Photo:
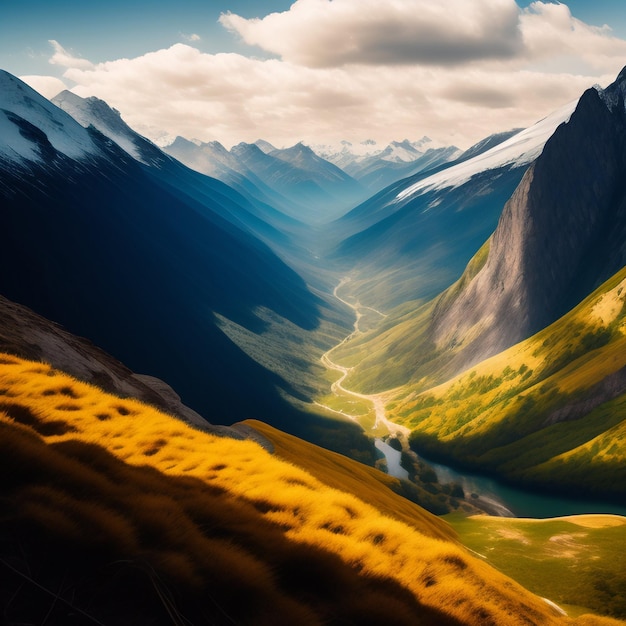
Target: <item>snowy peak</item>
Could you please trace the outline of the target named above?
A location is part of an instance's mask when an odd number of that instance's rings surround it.
[[[119,111],[109,106],[106,102],[95,97],[83,98],[69,91],[65,90],[53,98],[52,102],[67,113],[85,128],[92,126],[104,135],[113,141],[128,154],[135,159],[147,164],[156,164],[160,159],[161,155],[159,149],[129,127],[123,120]]]
[[[605,89],[599,87],[595,87],[601,98],[612,113],[619,106],[626,107],[626,67],[624,67],[614,82]]]
[[[274,151],[278,149],[270,143],[264,140],[260,139],[254,142],[254,143],[259,149],[267,154],[269,154]]]
[[[97,154],[98,149],[88,132],[69,115],[57,107],[19,79],[5,71],[0,70],[0,154],[9,160],[28,161],[37,161],[48,160],[53,154],[52,150],[74,159],[84,159]]]
[[[576,106],[576,101],[572,101],[530,127],[514,135],[507,140],[480,154],[475,157],[453,166],[426,178],[406,188],[397,195],[396,201],[404,201],[427,190],[459,187],[476,175],[491,170],[507,167],[521,167],[532,163],[542,152],[545,144],[559,125],[568,121]]]
[[[411,142],[407,139],[400,142],[396,141],[391,142],[378,156],[383,159],[393,162],[404,163],[416,160],[423,155],[423,151],[419,149],[423,145],[422,142]]]
[[[516,128],[511,130],[492,134],[476,143],[460,154],[459,159],[464,161],[479,155],[509,139],[523,130],[523,128]]]

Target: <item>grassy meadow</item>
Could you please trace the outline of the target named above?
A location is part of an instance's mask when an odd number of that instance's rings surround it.
[[[458,532],[463,543],[499,570],[514,578],[535,593],[553,600],[573,615],[592,610],[622,618],[626,617],[626,561],[615,556],[626,553],[626,519],[618,516],[604,515],[584,515],[544,520],[534,520],[480,516],[466,517],[456,514],[445,517]]]
[[[168,624],[287,624],[496,624],[612,624],[610,619],[592,616],[571,620],[458,544],[447,523],[414,508],[396,516],[390,504],[382,511],[362,497],[370,487],[330,486],[298,466],[272,455],[252,441],[221,438],[196,430],[138,401],[114,397],[42,364],[3,354],[0,363],[0,459],[3,474],[0,540],[1,601],[7,623]]]

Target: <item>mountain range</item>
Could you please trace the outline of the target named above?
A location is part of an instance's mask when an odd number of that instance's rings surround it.
[[[263,150],[256,144],[239,143],[228,151],[219,143],[196,143],[179,137],[165,149],[168,153],[192,168],[240,188],[255,185],[257,197],[262,192],[271,199],[287,214],[310,225],[318,224],[337,214],[344,207],[349,207],[365,197],[366,191],[358,182],[337,166],[318,156],[302,142],[286,149],[277,149],[266,143]]]
[[[459,485],[440,484],[427,459],[479,472],[525,489],[623,503],[626,481],[626,345],[626,68],[607,89],[595,87],[535,125],[487,137],[464,152],[427,140],[372,146],[276,148],[265,141],[231,147],[179,138],[164,151],[131,129],[108,103],[65,91],[49,102],[14,76],[0,71],[0,195],[4,229],[0,254],[0,420],[5,511],[0,521],[1,596],[8,623],[264,623],[617,624],[607,616],[626,618],[622,592],[626,571],[612,555],[624,545],[623,517],[596,516],[498,526],[491,518],[477,517],[485,500]],[[372,467],[385,468],[363,426],[396,450],[409,478],[401,480]],[[452,514],[443,520],[421,507]]]
[[[100,114],[100,128],[125,137],[125,145],[141,157],[139,161],[91,124],[86,128],[12,76],[2,72],[2,144],[0,148],[1,192],[6,233],[1,252],[0,284],[4,295],[67,327],[73,333],[86,336],[138,372],[153,375],[170,383],[188,405],[203,415],[219,413],[223,424],[255,415],[296,428],[306,421],[283,394],[305,400],[308,386],[298,373],[303,369],[300,355],[281,350],[280,373],[271,371],[250,357],[222,331],[223,319],[249,331],[263,353],[274,354],[278,344],[311,341],[302,337],[322,325],[333,337],[342,332],[343,320],[252,231],[260,224],[256,206],[222,182],[198,174],[161,152],[157,147],[123,129],[114,113]],[[272,340],[273,317],[289,323],[294,336]],[[279,239],[279,232],[264,221],[262,228],[267,238]],[[291,372],[291,383],[282,376]],[[298,366],[288,366],[292,358]]]
[[[541,483],[541,487],[597,494],[622,494],[621,480],[609,475],[622,464],[621,431],[625,416],[621,407],[625,390],[623,378],[623,281],[625,220],[623,175],[626,154],[625,113],[625,72],[607,89],[592,88],[584,93],[568,120],[558,126],[537,158],[526,168],[520,183],[504,207],[496,229],[471,260],[459,280],[435,298],[417,306],[403,305],[391,311],[379,327],[343,344],[337,356],[357,363],[346,383],[362,392],[390,390],[391,415],[417,429],[411,436],[414,446],[425,454],[496,472],[500,478]],[[587,448],[594,450],[593,471],[586,465],[569,468],[569,459],[584,458],[591,464]],[[612,455],[600,452],[604,446],[614,446]],[[418,182],[404,194],[414,193],[422,187]]]

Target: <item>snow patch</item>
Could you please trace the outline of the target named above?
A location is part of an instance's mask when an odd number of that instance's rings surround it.
[[[92,140],[88,132],[69,115],[55,106],[27,85],[7,72],[0,71],[0,109],[13,113],[40,129],[47,137],[51,145],[59,152],[73,159],[82,159],[98,153],[98,149]],[[28,149],[24,142],[32,143],[22,137],[21,141],[15,141],[19,131],[4,114],[2,138],[3,151],[9,156],[12,151],[27,160],[41,160],[38,151],[32,147]],[[15,127],[15,131],[9,131],[6,126],[7,122]]]
[[[19,128],[9,119],[4,111],[0,110],[0,154],[12,161],[18,160],[39,161],[41,160],[39,152],[34,144],[21,135]]]
[[[568,121],[576,106],[578,101],[573,101],[564,106],[542,120],[489,150],[469,160],[441,171],[410,186],[397,195],[395,201],[400,202],[427,191],[459,187],[479,173],[507,166],[514,167],[520,167],[531,163],[540,155],[545,144],[560,124]]]

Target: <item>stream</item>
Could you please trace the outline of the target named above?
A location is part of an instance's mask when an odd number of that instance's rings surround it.
[[[620,505],[588,500],[541,494],[505,485],[492,478],[477,474],[457,471],[450,467],[430,461],[422,456],[423,461],[429,464],[435,471],[439,482],[443,484],[454,482],[462,486],[468,500],[472,500],[472,494],[476,494],[495,514],[505,516],[543,518],[582,514],[614,514],[626,516],[626,505]],[[334,289],[333,294],[335,298],[352,309],[355,314],[354,330],[338,344],[326,352],[321,358],[321,362],[329,369],[339,371],[342,375],[332,386],[332,392],[341,393],[372,402],[376,416],[375,427],[381,424],[393,432],[397,432],[408,438],[409,428],[393,423],[386,418],[383,398],[377,394],[367,395],[348,390],[342,384],[351,369],[333,362],[331,356],[332,352],[351,338],[360,333],[359,323],[362,316],[361,309],[370,309],[357,301],[355,305],[339,296],[338,290],[351,279],[344,277]],[[375,438],[375,446],[385,456],[388,474],[401,479],[408,479],[408,472],[400,465],[401,453],[390,446],[380,438]],[[358,418],[339,411],[334,411],[352,419],[358,422]],[[387,317],[384,313],[371,308],[380,316]]]
[[[606,513],[626,516],[626,506],[590,500],[543,494],[505,485],[492,478],[472,473],[459,472],[450,467],[433,462],[421,457],[427,463],[435,470],[440,483],[446,483],[453,482],[461,484],[467,496],[473,493],[480,495],[482,499],[506,509],[515,517],[527,517],[538,518],[559,517],[569,515]],[[500,514],[507,515],[503,510]]]

